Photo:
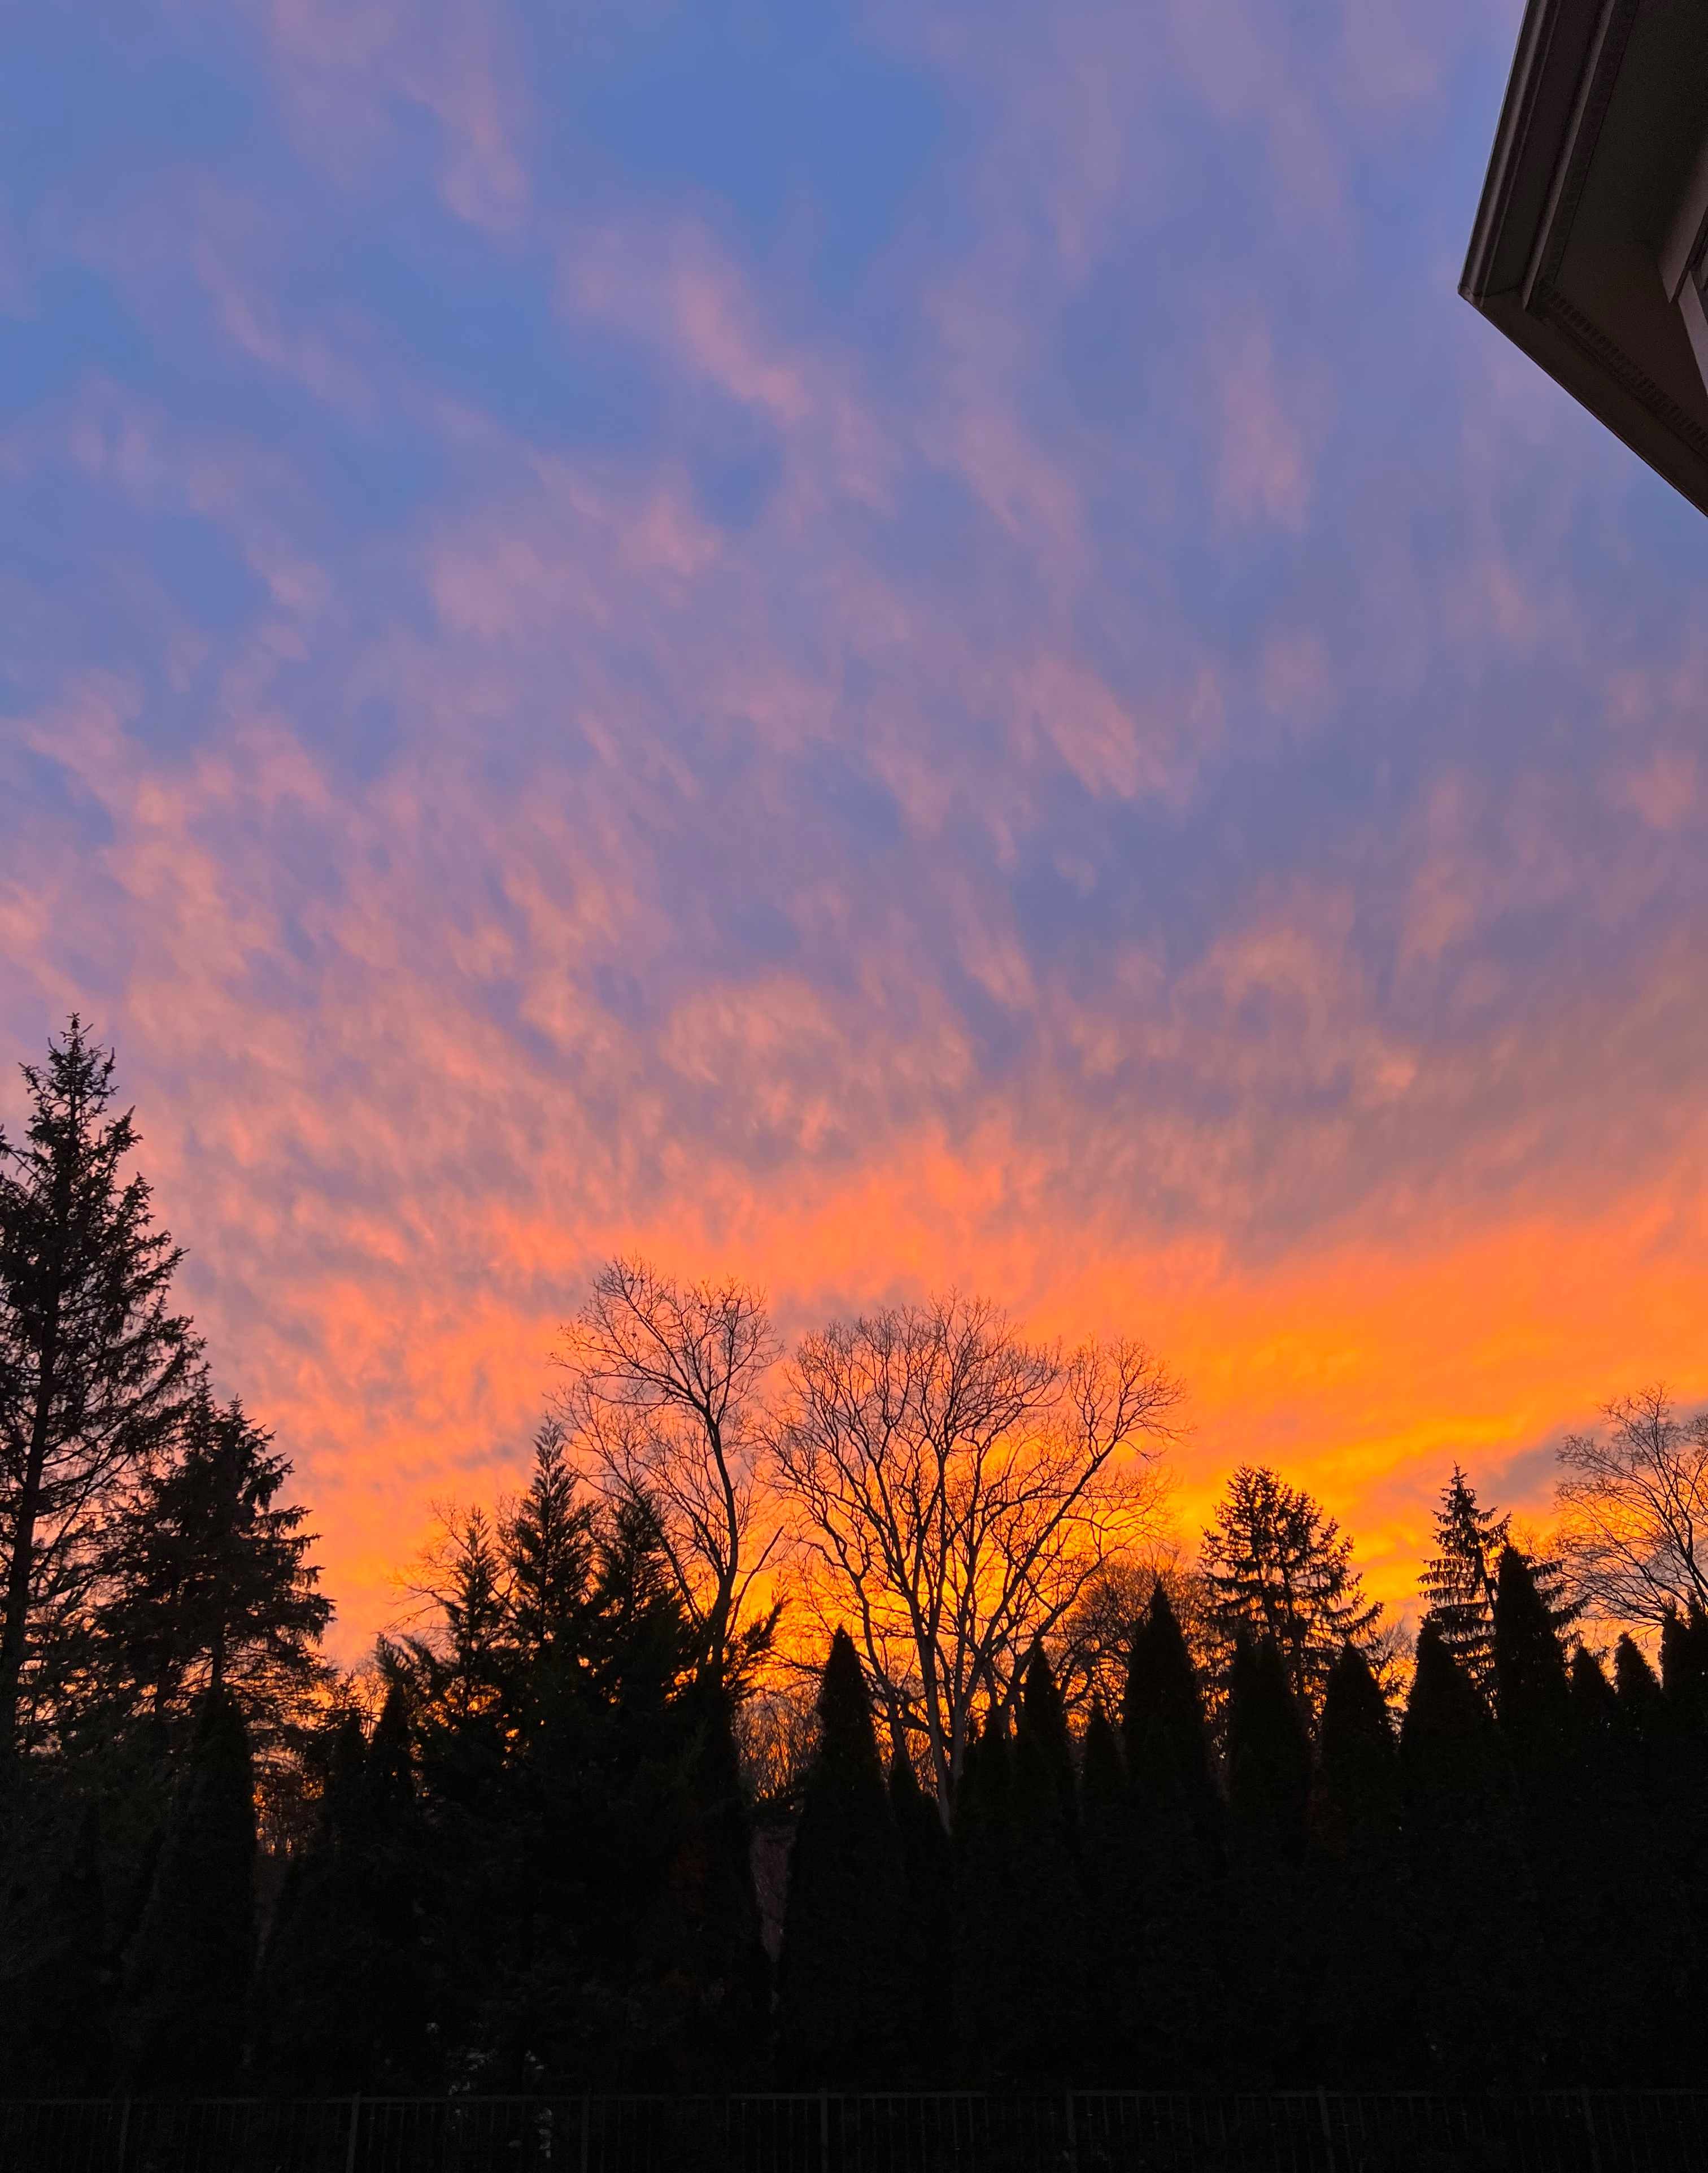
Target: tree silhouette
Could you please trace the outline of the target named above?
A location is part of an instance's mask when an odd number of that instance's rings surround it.
[[[902,2049],[909,2013],[904,1877],[860,1663],[850,1637],[840,1631],[832,1640],[819,1698],[820,1740],[808,1781],[791,1861],[779,1973],[779,2040],[785,2071],[800,2083],[858,2082],[880,2073]]]
[[[1360,1575],[1351,1564],[1352,1542],[1310,1495],[1264,1467],[1241,1466],[1232,1475],[1204,1535],[1202,1560],[1216,1624],[1231,1649],[1241,1631],[1253,1640],[1270,1638],[1283,1662],[1294,1693],[1314,1716],[1320,1705],[1327,1677],[1345,1642],[1364,1640],[1380,1618],[1381,1606],[1363,1598]]]
[[[1496,1567],[1507,1541],[1511,1519],[1480,1505],[1463,1469],[1456,1464],[1435,1518],[1436,1552],[1426,1561],[1420,1583],[1421,1595],[1447,1647],[1466,1675],[1492,1703],[1494,1693],[1494,1611]]]
[[[149,1188],[140,1176],[121,1174],[137,1140],[130,1113],[110,1116],[115,1061],[74,1016],[41,1066],[23,1065],[30,1110],[21,1142],[0,1135],[0,1763],[17,1756],[52,1723],[57,1695],[56,1666],[97,1574],[99,1518],[110,1492],[160,1453],[176,1429],[195,1385],[198,1348],[186,1318],[170,1311],[170,1289],[181,1253],[152,1222]]]
[[[128,1965],[120,2028],[129,2087],[140,2092],[215,2093],[232,2088],[243,2054],[246,2000],[254,1958],[256,1826],[253,1771],[242,1713],[228,1690],[212,1685],[204,1696],[193,1743],[185,1761],[150,1898]]]

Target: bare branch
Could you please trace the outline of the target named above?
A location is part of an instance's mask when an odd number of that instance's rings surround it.
[[[775,1544],[757,1486],[759,1399],[764,1377],[779,1354],[762,1292],[735,1279],[682,1284],[637,1257],[614,1259],[600,1270],[579,1314],[564,1328],[554,1361],[569,1378],[553,1403],[573,1433],[577,1455],[608,1500],[645,1500],[655,1516],[679,1596],[703,1638],[703,1664],[720,1679],[757,1653],[768,1631],[754,1612],[757,1580]]]
[[[1685,1421],[1676,1415],[1665,1384],[1656,1383],[1604,1406],[1605,1432],[1569,1437],[1558,1453],[1565,1474],[1556,1487],[1559,1528],[1554,1542],[1575,1598],[1598,1621],[1639,1630],[1657,1628],[1668,1613],[1708,1606],[1708,1412]]]
[[[786,1404],[772,1445],[778,1487],[799,1507],[796,1552],[814,1610],[826,1624],[850,1619],[895,1733],[924,1745],[946,1813],[978,1705],[1006,1708],[1017,1693],[1020,1666],[1033,1638],[1054,1634],[1091,1579],[1155,1534],[1166,1482],[1157,1459],[1172,1436],[1182,1391],[1162,1364],[1140,1343],[1087,1344],[1071,1354],[1023,1339],[993,1304],[951,1295],[920,1306],[894,1308],[806,1337],[788,1371]]]

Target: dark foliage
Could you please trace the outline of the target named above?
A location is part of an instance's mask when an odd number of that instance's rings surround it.
[[[779,2047],[785,2073],[800,2084],[866,2083],[892,2067],[902,2051],[909,2015],[906,1900],[902,1854],[882,1771],[863,1672],[851,1639],[839,1630],[832,1642],[818,1698],[820,1734],[794,1845],[779,1973]]]

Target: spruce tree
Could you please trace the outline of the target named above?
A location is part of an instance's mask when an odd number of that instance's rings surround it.
[[[779,1975],[779,2058],[785,2074],[797,2084],[851,2084],[878,2079],[902,2048],[910,2017],[902,1859],[879,1757],[865,1684],[852,1640],[840,1629],[833,1638],[820,1690],[820,1739],[809,1776],[790,1860]]]
[[[115,1061],[74,1016],[42,1066],[24,1065],[30,1110],[21,1141],[0,1137],[0,1766],[63,1720],[58,1708],[66,1669],[82,1662],[66,1650],[97,1572],[99,1523],[116,1492],[170,1441],[195,1383],[198,1348],[186,1318],[170,1310],[170,1285],[181,1254],[153,1222],[148,1186],[122,1169],[138,1141],[130,1113],[110,1116]]]
[[[1511,1518],[1480,1506],[1463,1469],[1456,1464],[1436,1516],[1436,1553],[1425,1562],[1420,1586],[1425,1605],[1435,1620],[1443,1642],[1466,1675],[1492,1704],[1494,1697],[1494,1615],[1496,1566],[1508,1540]]]
[[[101,1589],[94,1617],[99,1663],[120,1695],[160,1714],[183,1712],[210,1685],[232,1689],[253,1734],[275,1739],[325,1677],[318,1642],[333,1612],[307,1555],[314,1537],[301,1529],[306,1512],[299,1506],[276,1506],[292,1467],[235,1400],[218,1407],[202,1383],[185,1410],[176,1439],[139,1477],[108,1523],[100,1553]]]
[[[1420,1631],[1414,1679],[1401,1732],[1400,1754],[1409,1875],[1415,1899],[1417,2016],[1427,2062],[1415,2079],[1422,2086],[1448,2089],[1528,2088],[1538,2074],[1542,2053],[1537,1906],[1521,1842],[1517,1795],[1509,1755],[1481,1696],[1452,1658],[1437,1625],[1427,1616]]]
[[[1290,1486],[1268,1468],[1242,1466],[1233,1475],[1204,1535],[1202,1561],[1217,1628],[1230,1648],[1240,1632],[1253,1642],[1271,1639],[1282,1659],[1291,1689],[1314,1720],[1328,1673],[1345,1641],[1364,1641],[1382,1615],[1381,1604],[1364,1599],[1360,1574],[1351,1563],[1352,1541],[1307,1491]]]
[[[242,2064],[246,1998],[254,1957],[256,1834],[252,1766],[242,1714],[229,1691],[214,1686],[205,1694],[143,1922],[127,1966],[121,2025],[129,2087],[135,2092],[218,2095],[232,2089]]]

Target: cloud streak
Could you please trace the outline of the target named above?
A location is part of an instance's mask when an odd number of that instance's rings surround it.
[[[1495,350],[1445,276],[1504,55],[1480,9],[1296,22],[1231,0],[1215,18],[1172,12],[827,13],[777,80],[749,84],[752,142],[708,129],[671,71],[671,11],[570,37],[504,7],[166,10],[145,30],[145,75],[217,83],[249,127],[171,143],[132,120],[122,190],[84,147],[41,155],[12,249],[26,333],[60,358],[0,418],[8,698],[0,726],[0,1027],[23,1055],[74,1005],[114,1038],[215,1358],[295,1456],[354,1655],[434,1496],[513,1475],[546,1382],[545,1354],[592,1263],[619,1245],[764,1281],[786,1325],[948,1282],[991,1291],[1045,1329],[1136,1329],[1182,1366],[1198,1420],[1182,1462],[1192,1512],[1235,1459],[1269,1455],[1320,1488],[1400,1594],[1432,1491],[1456,1455],[1534,1505],[1538,1450],[1618,1388],[1659,1372],[1708,1394],[1700,1340],[1705,1161],[1700,539],[1643,477]],[[832,251],[906,124],[925,145],[881,229]],[[845,170],[790,120],[817,67],[838,84]],[[647,130],[673,98],[670,158]]]

